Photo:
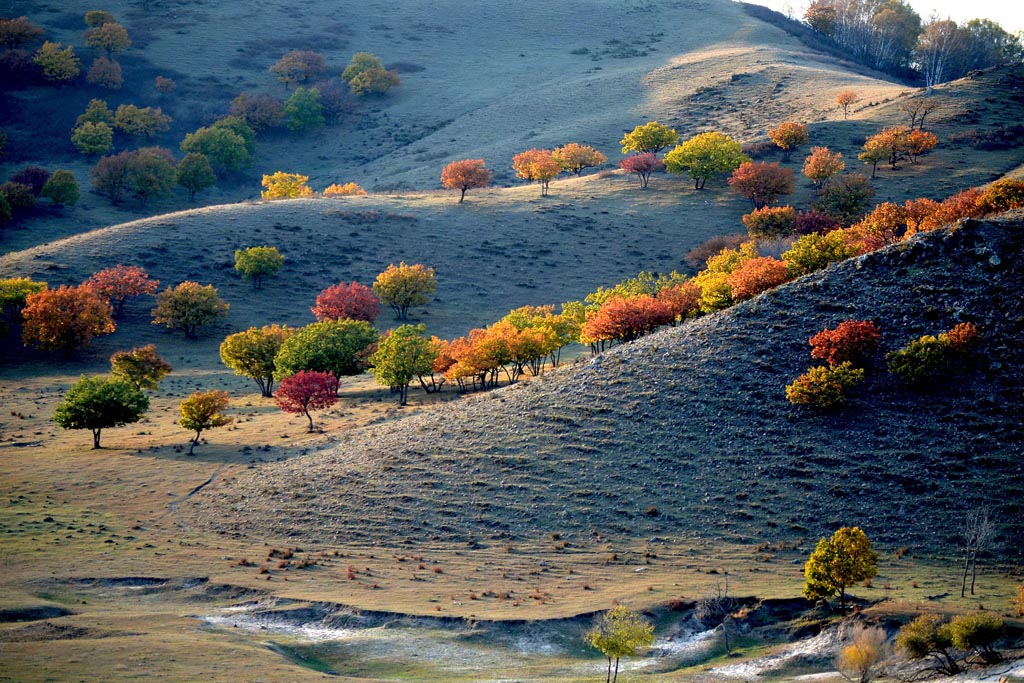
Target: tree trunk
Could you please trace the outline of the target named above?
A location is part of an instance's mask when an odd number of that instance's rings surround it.
[[[93,449],[101,449],[100,440],[101,432],[101,428],[92,430],[93,436]]]
[[[191,441],[189,450],[188,455],[190,456],[194,455],[194,448],[198,443],[200,438],[201,430],[197,430],[196,435]]]
[[[305,409],[304,412],[309,422],[308,432],[313,434],[314,430],[314,425],[312,417],[307,409]]]
[[[977,550],[972,557],[972,573],[970,590],[970,594],[973,596],[975,593],[975,586],[977,570]]]
[[[617,676],[619,668],[619,664],[620,658],[616,656],[615,661],[614,674],[612,679],[612,683],[616,683],[617,681]]]
[[[460,198],[458,203],[463,203],[466,192],[468,188],[462,188]]]
[[[971,555],[971,550],[969,546],[965,551],[965,559],[961,591],[961,598],[965,598],[967,578],[969,571]]]
[[[608,656],[608,665],[607,670],[606,683],[610,683],[611,681],[612,662],[612,658]]]
[[[399,387],[399,403],[401,407],[407,405],[407,401],[409,385],[407,382]]]

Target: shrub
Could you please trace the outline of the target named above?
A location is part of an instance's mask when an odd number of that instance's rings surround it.
[[[278,171],[270,175],[263,175],[262,182],[264,189],[261,193],[262,199],[281,199],[304,198],[313,197],[313,191],[307,184],[309,177],[300,174]]]
[[[813,233],[799,238],[790,249],[782,254],[782,258],[786,263],[792,277],[798,277],[825,268],[831,263],[841,261],[854,255],[854,250],[847,244],[841,231],[834,231],[824,235]]]
[[[727,276],[727,281],[732,293],[732,298],[736,301],[741,301],[747,299],[784,283],[789,279],[787,266],[785,262],[771,257],[760,257],[748,260],[739,265],[734,271]]]
[[[869,683],[878,675],[881,664],[888,656],[888,649],[885,642],[886,638],[884,629],[877,627],[856,626],[850,643],[841,650],[837,663],[837,667],[848,680],[860,683]]]
[[[331,123],[336,123],[355,110],[356,105],[351,91],[347,84],[336,78],[325,80],[317,82],[313,87],[320,92],[320,102],[325,120]]]
[[[794,221],[792,232],[797,235],[806,235],[814,233],[824,234],[841,227],[840,223],[830,216],[826,214],[812,210],[807,211],[798,211]]]
[[[349,182],[342,185],[338,184],[333,184],[327,187],[323,192],[323,197],[328,198],[333,197],[356,196],[367,196],[368,194],[364,189],[354,182]]]
[[[784,237],[792,233],[796,220],[796,211],[790,206],[782,207],[764,207],[742,216],[742,222],[748,228],[748,233],[752,238],[775,239]]]
[[[867,353],[880,345],[881,335],[875,322],[847,320],[839,324],[836,328],[823,330],[809,339],[809,343],[812,347],[811,356],[828,362],[830,366],[835,366],[847,361],[858,364],[862,363]]]
[[[1016,616],[1020,617],[1024,615],[1024,582],[1018,585],[1015,596],[1011,600],[1011,605],[1014,607]]]
[[[980,334],[977,328],[974,324],[968,322],[966,323],[960,323],[947,332],[939,335],[940,341],[945,341],[948,345],[951,351],[959,353],[965,353],[974,349],[980,341]]]
[[[161,108],[146,107],[142,108],[128,104],[121,104],[114,114],[114,126],[129,135],[149,137],[157,132],[166,132],[169,128],[172,118],[162,112]]]
[[[976,613],[956,615],[949,624],[949,632],[953,647],[963,651],[976,653],[985,661],[990,663],[998,660],[999,656],[993,646],[1005,633],[1004,620],[993,614]]]
[[[991,184],[984,192],[979,202],[980,209],[985,213],[994,213],[1006,211],[1024,206],[1024,180],[1004,179]]]
[[[283,83],[286,88],[293,84],[306,82],[319,76],[326,68],[325,60],[322,54],[310,51],[294,50],[284,55],[280,60],[270,67],[269,71],[277,75],[279,81]]]
[[[850,173],[835,176],[824,183],[814,204],[814,209],[830,216],[845,224],[850,224],[863,214],[875,192],[867,176],[859,173]]]
[[[786,388],[786,397],[791,403],[808,406],[820,410],[831,410],[846,403],[846,392],[854,387],[863,379],[864,371],[853,367],[852,363],[847,361],[833,367],[812,367]]]
[[[896,646],[911,660],[921,660],[932,656],[937,662],[936,668],[942,672],[951,675],[959,674],[960,668],[950,651],[953,647],[952,638],[949,627],[940,616],[933,614],[924,614],[902,627],[896,637]]]
[[[931,335],[926,335],[909,343],[902,349],[887,353],[888,369],[906,383],[912,385],[921,385],[935,377],[945,368],[947,344],[943,343],[938,337]]]
[[[264,93],[252,95],[242,92],[232,100],[230,107],[230,115],[241,119],[256,132],[271,128],[281,125],[285,116],[283,102]]]
[[[9,181],[0,185],[0,193],[5,199],[12,212],[17,213],[24,210],[31,209],[35,204],[35,195],[32,190],[32,186],[24,183],[12,182]]]
[[[156,89],[163,95],[168,95],[172,93],[176,90],[176,82],[170,78],[162,76],[156,76],[154,83]]]
[[[729,185],[734,191],[750,200],[754,209],[762,208],[774,202],[783,195],[792,194],[796,188],[793,173],[790,169],[781,168],[778,163],[752,162],[745,162],[738,166],[729,179]]]
[[[108,22],[96,27],[90,28],[84,32],[83,36],[87,45],[92,48],[105,51],[109,56],[127,49],[132,45],[128,32],[123,26],[115,22]]]
[[[382,68],[373,68],[361,72],[349,81],[349,86],[353,94],[358,96],[367,95],[380,95],[401,84],[400,79],[396,71]]]
[[[320,102],[320,92],[315,88],[306,89],[299,87],[284,104],[285,125],[291,132],[301,132],[324,125],[325,121],[323,114],[323,108]]]
[[[50,172],[43,168],[35,166],[29,166],[18,171],[11,176],[9,182],[21,184],[29,186],[33,195],[37,197],[40,196],[42,189],[51,176]]]
[[[58,85],[71,81],[78,77],[80,72],[80,60],[75,54],[72,46],[63,47],[60,43],[46,41],[33,57],[33,61],[41,70],[46,79],[54,82]]]
[[[80,199],[80,191],[74,175],[71,171],[58,168],[50,177],[41,189],[40,196],[48,198],[57,206],[74,205]]]
[[[696,270],[701,268],[708,259],[724,250],[733,250],[749,240],[749,236],[744,234],[729,235],[712,237],[686,253],[683,260],[692,268]]]

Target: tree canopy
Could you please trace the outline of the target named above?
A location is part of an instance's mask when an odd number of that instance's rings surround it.
[[[870,541],[864,532],[857,527],[843,527],[836,531],[830,539],[821,538],[805,565],[804,572],[806,580],[803,594],[811,600],[838,596],[842,608],[845,604],[847,587],[857,582],[872,578],[877,572],[878,554],[872,550]]]
[[[220,299],[215,288],[211,285],[204,286],[192,281],[185,281],[173,288],[169,287],[157,296],[156,306],[153,310],[153,324],[163,325],[171,329],[182,329],[188,338],[195,339],[199,328],[228,315],[229,304]]]
[[[421,264],[408,265],[403,261],[399,265],[391,264],[378,275],[373,285],[374,292],[381,303],[390,306],[395,312],[398,320],[407,320],[409,307],[427,305],[437,286],[434,270]]]
[[[715,131],[696,135],[675,148],[665,155],[665,165],[667,170],[675,175],[686,171],[694,181],[694,189],[702,189],[708,179],[734,171],[743,163],[749,161],[749,157],[743,153],[741,145],[725,134]]]
[[[623,605],[617,605],[607,612],[594,627],[585,634],[584,639],[588,644],[602,652],[608,660],[608,681],[616,683],[620,658],[636,656],[640,650],[654,644],[654,627],[637,612]],[[614,662],[614,675],[612,668]]]
[[[673,129],[656,121],[636,126],[632,131],[624,136],[620,142],[623,155],[631,152],[642,153],[656,153],[679,142],[679,134]]]
[[[219,352],[222,362],[234,371],[236,375],[248,377],[256,381],[263,397],[271,397],[273,392],[276,356],[284,342],[295,330],[286,326],[270,325],[261,328],[251,327],[245,331],[229,335],[220,345]]]
[[[61,402],[57,405],[54,416],[55,422],[64,429],[90,429],[93,434],[93,449],[101,448],[101,431],[106,428],[117,427],[136,422],[142,417],[149,406],[149,399],[141,391],[126,380],[99,376],[89,378],[83,375],[68,391]]]
[[[275,276],[284,266],[285,258],[274,246],[255,246],[235,251],[235,269],[245,279],[252,280],[255,289],[260,289],[264,279]]]

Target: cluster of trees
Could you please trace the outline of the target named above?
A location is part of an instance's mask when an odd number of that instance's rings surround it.
[[[878,0],[812,0],[803,17],[812,29],[831,39],[855,60],[881,70],[901,76],[919,74],[929,86],[960,77],[972,70],[1004,63],[1020,63],[1024,54],[1021,38],[1007,32],[996,22],[986,19],[974,19],[963,24],[933,16],[924,21],[907,2]]]
[[[308,185],[309,177],[296,173],[278,171],[272,174],[263,176],[261,196],[264,199],[289,199],[314,197],[315,191]],[[369,193],[353,181],[343,184],[334,183],[325,188],[321,195],[325,198],[332,198],[354,196],[365,196]]]
[[[17,171],[4,183],[0,185],[0,227],[33,209],[40,198],[49,199],[56,208],[75,204],[80,197],[79,187],[73,172],[63,169],[58,169],[53,172],[39,166],[27,166]]]

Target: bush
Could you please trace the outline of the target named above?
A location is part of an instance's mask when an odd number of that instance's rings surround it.
[[[80,193],[77,181],[70,170],[57,169],[50,177],[42,188],[40,196],[48,198],[57,206],[72,205],[76,203],[80,197]]]
[[[35,194],[33,193],[32,186],[24,183],[12,182],[9,181],[0,185],[0,195],[3,195],[12,211],[16,213],[23,210],[31,209],[35,204]]]
[[[960,323],[947,332],[939,335],[940,341],[945,341],[948,345],[950,350],[959,353],[965,353],[974,349],[980,341],[980,334],[975,324],[969,323]]]
[[[793,404],[806,405],[819,410],[831,410],[846,403],[846,391],[853,388],[863,379],[864,371],[853,367],[852,363],[847,361],[833,367],[813,367],[786,387],[786,397]]]
[[[153,324],[166,326],[171,329],[184,329],[187,338],[196,339],[198,328],[228,315],[229,304],[220,299],[216,289],[211,285],[203,286],[191,281],[184,281],[174,288],[169,287],[157,296],[157,306],[152,310]]]
[[[741,301],[747,299],[784,283],[789,279],[787,266],[783,261],[770,257],[760,257],[743,262],[727,277],[727,281],[732,291],[732,298],[736,301]]]
[[[948,626],[950,638],[954,647],[965,652],[977,653],[986,662],[990,663],[999,660],[999,656],[993,646],[1005,634],[1005,628],[1003,620],[994,614],[972,613],[959,615],[952,619]]]
[[[113,128],[108,123],[87,121],[80,124],[73,130],[71,140],[74,146],[83,154],[89,155],[102,154],[110,151],[113,147]]]
[[[986,189],[979,202],[980,209],[985,213],[994,213],[1006,211],[1024,206],[1024,181],[1011,179],[1003,179],[992,184]]]
[[[798,277],[825,268],[831,263],[841,261],[855,255],[855,251],[847,244],[841,231],[834,231],[823,235],[815,233],[803,236],[796,241],[789,250],[782,254],[782,258],[786,263],[792,277]]]
[[[315,306],[311,309],[318,321],[346,319],[355,320],[362,320],[372,324],[381,313],[381,306],[371,287],[353,281],[349,284],[341,283],[324,289],[317,297]]]
[[[42,189],[51,176],[50,172],[43,168],[35,166],[30,166],[22,169],[15,173],[10,177],[9,181],[13,183],[17,183],[29,186],[33,195],[40,196]]]
[[[814,204],[814,209],[828,215],[845,224],[851,224],[864,213],[870,200],[874,196],[875,191],[866,175],[858,173],[849,173],[833,177],[824,183]]]
[[[325,121],[323,114],[323,108],[320,102],[320,92],[315,88],[306,89],[301,87],[296,89],[284,105],[285,125],[291,132],[301,132],[324,125]]]
[[[252,280],[255,289],[261,289],[263,280],[274,276],[284,266],[285,258],[275,246],[256,246],[235,251],[235,268],[243,278]]]
[[[368,194],[364,189],[354,182],[349,182],[342,185],[336,183],[329,186],[322,193],[324,198],[350,196],[365,196]]]
[[[94,60],[87,74],[86,79],[88,83],[105,89],[116,90],[121,88],[123,84],[122,68],[118,62],[104,56],[100,56]]]
[[[1011,600],[1011,605],[1014,607],[1016,616],[1020,617],[1024,616],[1024,583],[1018,584],[1016,595]]]
[[[896,645],[909,659],[918,660],[934,657],[937,662],[936,668],[941,672],[953,675],[960,672],[960,668],[950,651],[953,646],[952,638],[949,627],[940,616],[933,614],[926,614],[920,616],[900,629],[896,639]]]
[[[686,253],[683,260],[694,270],[700,269],[708,259],[724,250],[733,250],[749,240],[749,236],[744,234],[729,235],[712,237]]]
[[[925,335],[916,340],[912,341],[902,349],[887,353],[888,369],[906,383],[912,385],[921,385],[938,375],[945,367],[947,346],[938,337],[931,335]]]
[[[242,119],[256,132],[280,126],[284,119],[284,106],[281,101],[266,94],[260,94],[250,95],[244,92],[233,99],[230,106],[230,115]]]
[[[742,222],[748,228],[748,233],[752,238],[775,239],[784,237],[792,233],[796,222],[796,212],[790,205],[781,207],[764,207],[742,216]]]
[[[847,361],[860,364],[864,360],[866,353],[878,347],[881,339],[880,332],[874,322],[849,320],[841,323],[835,328],[823,330],[808,340],[812,348],[811,357],[828,361],[830,366],[835,366]]]

